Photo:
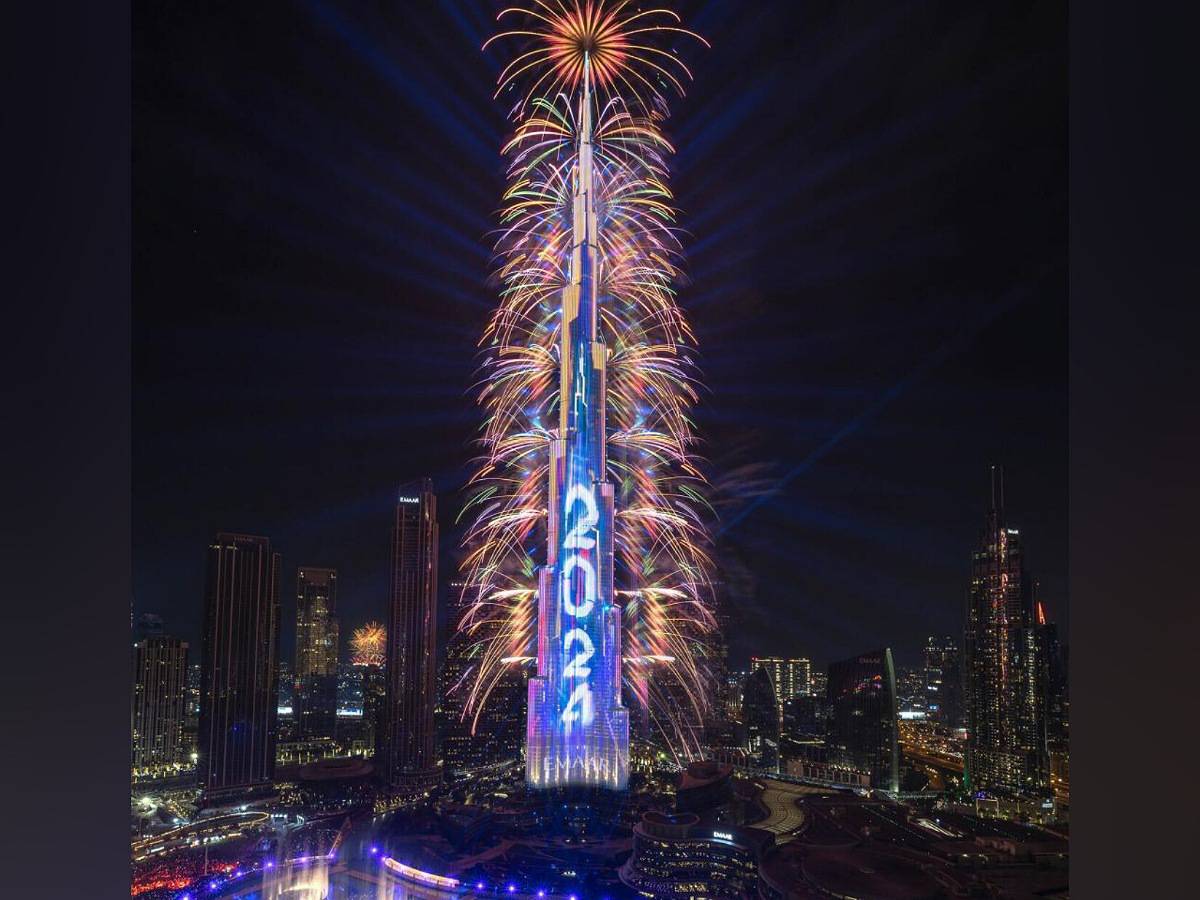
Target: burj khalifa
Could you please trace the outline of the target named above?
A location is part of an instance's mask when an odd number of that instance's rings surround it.
[[[559,426],[550,446],[546,564],[538,571],[537,674],[529,679],[528,692],[526,778],[529,785],[540,788],[583,786],[622,789],[627,785],[629,758],[629,716],[621,701],[621,608],[614,602],[613,571],[614,486],[606,478],[606,370],[609,353],[597,327],[600,276],[593,153],[593,117],[590,66],[585,59],[577,121],[572,206],[572,239],[568,283],[561,293]]]

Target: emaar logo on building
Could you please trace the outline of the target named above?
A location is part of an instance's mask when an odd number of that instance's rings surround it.
[[[401,496],[397,499],[399,503],[412,504],[420,504],[420,497],[415,497]]]

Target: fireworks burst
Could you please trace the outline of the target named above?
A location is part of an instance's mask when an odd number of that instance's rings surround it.
[[[372,621],[354,631],[351,641],[351,664],[357,666],[383,666],[386,657],[387,635],[385,626],[377,622]]]
[[[630,9],[631,0],[608,3],[603,0],[536,0],[533,8],[512,7],[502,10],[497,20],[519,17],[531,27],[502,31],[483,44],[508,38],[524,38],[533,45],[513,58],[499,75],[496,97],[507,88],[514,88],[524,80],[529,83],[519,107],[522,111],[532,98],[575,92],[583,82],[587,69],[593,86],[609,95],[620,95],[627,101],[663,100],[660,88],[667,84],[681,96],[684,92],[683,81],[692,79],[690,71],[674,53],[653,45],[654,38],[678,34],[709,44],[699,35],[678,25],[680,18],[673,10],[662,8],[644,10]]]
[[[696,727],[707,705],[708,636],[713,632],[705,482],[698,465],[690,409],[698,399],[693,335],[675,297],[682,256],[665,161],[674,150],[660,129],[666,109],[661,86],[679,91],[690,73],[672,52],[651,45],[653,36],[690,35],[670,10],[632,11],[628,0],[536,0],[536,8],[503,10],[499,19],[520,15],[530,25],[495,36],[522,39],[528,44],[500,74],[500,88],[530,83],[514,110],[517,128],[503,150],[510,163],[496,249],[501,302],[483,333],[484,361],[476,396],[487,414],[479,439],[483,450],[463,515],[467,516],[464,606],[458,637],[473,663],[462,683],[464,715],[475,719],[507,667],[533,655],[537,612],[535,571],[546,543],[549,453],[558,425],[561,296],[569,276],[581,96],[591,96],[591,140],[599,254],[599,329],[609,352],[607,410],[608,479],[616,486],[615,561],[616,601],[623,607],[625,691],[682,758],[695,753]]]

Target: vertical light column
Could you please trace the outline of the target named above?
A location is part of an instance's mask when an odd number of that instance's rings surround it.
[[[628,713],[621,704],[621,610],[613,603],[613,487],[606,479],[605,423],[607,348],[599,336],[597,324],[598,255],[593,180],[590,64],[586,61],[579,107],[572,220],[570,279],[562,294],[560,362],[560,430],[550,449],[547,561],[539,573],[538,624],[538,674],[530,679],[527,730],[527,783],[537,787],[580,785],[624,789],[628,776]]]

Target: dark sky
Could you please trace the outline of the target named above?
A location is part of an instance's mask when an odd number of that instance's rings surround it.
[[[739,473],[775,484],[772,494],[727,510],[719,545],[735,611],[734,662],[756,653],[806,654],[821,663],[887,644],[907,663],[930,632],[960,632],[970,555],[987,507],[989,465],[1006,466],[1010,525],[1021,528],[1043,601],[1060,622],[1067,619],[1066,7],[1059,4],[755,2],[678,5],[713,48],[686,53],[697,78],[666,127],[678,149],[673,180],[688,237],[689,283],[680,293],[699,338],[707,394],[696,416],[715,480]],[[441,495],[445,578],[450,577],[456,516],[480,417],[470,399],[478,338],[495,299],[488,285],[490,231],[503,186],[504,109],[490,98],[501,55],[479,52],[496,8],[489,2],[134,4],[134,605],[198,640],[206,543],[216,529],[268,534],[284,556],[284,658],[293,647],[295,568],[301,564],[338,567],[344,631],[384,613],[390,504],[400,483],[429,474]]]

